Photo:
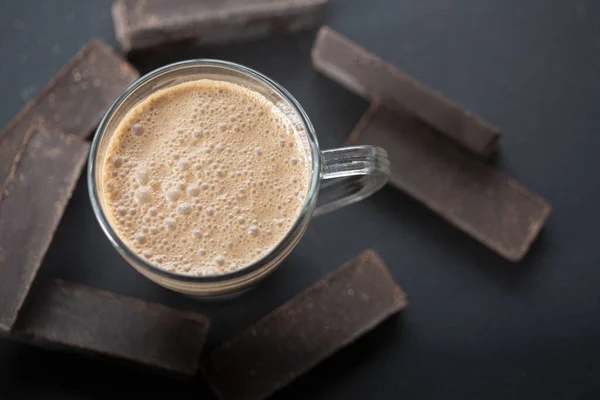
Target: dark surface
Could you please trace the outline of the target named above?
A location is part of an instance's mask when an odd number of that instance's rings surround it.
[[[194,378],[199,369],[199,360],[209,328],[209,321],[200,314],[174,310],[170,308],[136,299],[57,279],[36,281],[11,334],[21,339],[48,348],[82,353],[118,361],[132,363],[131,367],[145,367],[176,377]]]
[[[206,380],[222,400],[260,400],[283,388],[333,354],[352,343],[375,328],[389,317],[406,307],[406,296],[398,286],[380,257],[373,250],[367,250],[356,258],[348,262],[259,321],[212,352],[203,363]]]
[[[499,130],[476,115],[442,96],[393,65],[387,62],[329,27],[325,26],[319,30],[311,54],[313,65],[317,70],[354,93],[371,102],[384,105],[393,110],[406,111],[435,128],[441,133],[474,154],[486,159],[496,152],[500,134]]]
[[[546,201],[467,152],[452,140],[410,114],[399,110],[392,111],[384,106],[372,105],[359,122],[351,134],[349,145],[374,145],[386,149],[391,165],[389,183],[416,199],[448,221],[507,259],[516,262],[522,260],[552,211]]]
[[[10,331],[14,324],[33,283],[72,194],[87,159],[90,144],[78,138],[54,135],[35,125],[26,132],[20,152],[0,196],[0,332]]]
[[[595,0],[582,1],[542,0],[426,0],[333,0],[328,12],[328,25],[490,121],[504,132],[498,162],[499,169],[549,200],[554,212],[524,262],[515,265],[501,258],[400,192],[388,186],[370,199],[313,221],[301,243],[277,273],[240,301],[222,304],[203,304],[163,290],[139,275],[112,249],[93,216],[85,183],[81,179],[40,274],[66,278],[98,287],[209,314],[213,319],[210,346],[223,342],[369,246],[377,250],[409,297],[409,305],[398,319],[392,319],[278,394],[273,399],[451,398],[462,399],[599,398],[600,392],[600,219],[598,212],[600,158],[599,111],[600,75],[600,3]],[[95,34],[115,45],[110,14],[110,1],[8,1],[0,5],[0,126],[4,124]],[[255,68],[283,84],[302,103],[315,126],[323,149],[341,145],[366,109],[367,103],[311,69],[310,53],[315,31],[218,48],[191,50],[185,54],[134,60],[143,72],[173,60],[197,57],[223,58]],[[127,371],[91,360],[2,341],[0,345],[0,393],[3,399],[46,398],[92,399],[111,398],[119,384],[128,392],[167,392],[183,399],[211,398],[206,387]]]

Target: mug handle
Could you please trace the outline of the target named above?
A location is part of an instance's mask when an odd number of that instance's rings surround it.
[[[372,146],[353,146],[327,150],[321,152],[322,162],[321,185],[318,194],[317,203],[313,215],[320,216],[366,198],[380,189],[387,183],[390,173],[389,169],[390,165],[386,151],[380,147]]]

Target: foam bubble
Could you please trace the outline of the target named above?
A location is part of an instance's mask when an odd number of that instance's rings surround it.
[[[137,136],[141,136],[144,132],[144,128],[141,124],[137,123],[133,125],[132,128],[133,133]]]
[[[204,274],[207,275],[217,275],[217,270],[213,267],[208,267],[204,270]]]
[[[166,199],[171,202],[175,202],[180,199],[181,195],[181,192],[176,188],[172,188],[168,190],[165,195]]]
[[[187,159],[183,158],[179,160],[178,165],[179,169],[182,170],[187,170],[189,167],[189,162]]]
[[[143,187],[138,188],[135,193],[134,196],[135,200],[140,204],[144,204],[149,203],[152,199],[152,195],[150,191],[147,187]]]
[[[175,219],[171,218],[166,218],[165,220],[165,224],[167,228],[167,229],[172,230],[175,228]]]
[[[148,168],[143,166],[138,168],[135,174],[135,178],[137,182],[141,185],[147,185],[149,181],[149,176],[150,172]]]
[[[135,238],[138,243],[142,244],[146,243],[146,235],[143,233],[137,233]]]
[[[192,184],[187,187],[186,191],[189,197],[195,197],[199,195],[200,193],[200,189],[198,185],[196,184]]]
[[[188,203],[186,202],[182,202],[182,203],[178,205],[177,210],[178,214],[184,215],[188,215],[191,214],[192,210],[192,206]]]

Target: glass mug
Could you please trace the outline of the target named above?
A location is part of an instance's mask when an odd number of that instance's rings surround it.
[[[387,183],[389,172],[389,163],[386,152],[380,148],[372,146],[357,146],[321,151],[312,125],[305,112],[288,91],[267,77],[247,67],[224,61],[200,59],[180,62],[162,67],[137,80],[111,106],[98,128],[92,144],[88,166],[88,185],[93,210],[102,228],[117,251],[139,272],[159,285],[180,293],[202,297],[216,297],[235,294],[251,287],[273,272],[295,247],[303,235],[312,216],[321,215],[368,197]],[[122,120],[134,106],[159,90],[185,82],[200,79],[207,79],[235,83],[260,93],[290,119],[300,134],[303,147],[312,165],[309,187],[302,210],[293,226],[284,239],[263,258],[235,272],[220,275],[204,276],[189,276],[163,270],[137,255],[119,237],[111,226],[106,210],[101,182],[108,143]]]

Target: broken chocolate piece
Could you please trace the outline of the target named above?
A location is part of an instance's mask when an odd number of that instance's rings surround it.
[[[551,211],[550,205],[543,199],[464,151],[425,123],[404,112],[392,111],[383,107],[372,106],[357,125],[350,139],[350,144],[366,144],[380,146],[387,151],[391,165],[390,183],[418,200],[447,220],[508,260],[517,261],[522,259],[543,226]]]
[[[25,136],[26,141],[20,157],[13,167],[0,196],[0,331],[9,331],[13,325],[34,279],[86,161],[89,148],[89,144],[80,138],[49,133],[39,126],[35,126],[28,131]]]
[[[464,148],[481,157],[489,157],[496,149],[500,134],[499,130],[475,115],[459,106],[375,55],[360,47],[345,37],[327,27],[322,27],[319,32],[312,51],[313,66],[325,75],[357,94],[362,96],[375,103],[382,104],[393,110],[407,111],[425,122],[455,141]]]
[[[95,39],[79,52],[35,98],[25,106],[0,134],[0,185],[5,182],[8,172],[28,129],[37,122],[43,123],[46,129],[50,131],[76,135],[85,138],[94,130],[111,104],[139,75],[135,69],[125,61],[101,40]]]
[[[351,343],[393,314],[398,312],[406,306],[406,298],[379,256],[373,250],[368,250],[280,307],[235,338],[214,351],[203,364],[206,379],[219,397],[224,400],[242,399],[247,400],[263,399],[288,384],[337,351]]]
[[[118,0],[113,4],[112,11],[116,37],[125,51],[138,50],[179,41],[192,40],[198,44],[226,43],[238,40],[247,40],[265,36],[278,32],[294,32],[316,26],[322,20],[327,0],[240,0],[218,1],[174,0],[167,2],[160,0]]]
[[[46,347],[77,351],[100,357],[132,362],[167,374],[185,376],[195,376],[199,367],[200,354],[204,345],[209,326],[209,320],[198,313],[182,312],[160,305],[60,280],[40,281],[30,295],[15,325],[13,333],[19,339]]]

